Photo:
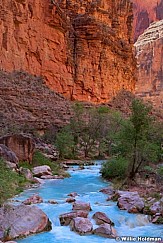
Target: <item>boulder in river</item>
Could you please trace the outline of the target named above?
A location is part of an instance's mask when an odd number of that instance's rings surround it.
[[[21,204],[22,205],[16,206],[10,205],[6,205],[0,208],[0,236],[1,236],[0,240],[4,240],[3,239],[2,235],[6,234],[11,240],[17,238],[21,237],[25,237],[31,234],[35,234],[41,232],[51,230],[51,223],[46,215],[42,210],[35,206],[29,206]]]
[[[138,192],[121,191],[118,191],[117,194],[118,200],[117,204],[120,209],[125,210],[126,210],[131,213],[141,213],[143,211],[144,205],[145,207],[144,200],[139,196]]]
[[[112,195],[116,192],[115,191],[112,186],[108,186],[110,187],[103,188],[99,191],[105,194]]]
[[[62,214],[59,216],[60,223],[62,226],[66,226],[69,225],[72,219],[78,217],[87,218],[88,214],[88,211],[84,211],[80,210],[80,211],[73,212]]]
[[[78,196],[77,192],[72,192],[68,194],[68,196],[73,197],[74,197]]]
[[[105,223],[113,225],[115,224],[109,219],[105,213],[101,212],[96,212],[93,216],[94,221],[95,219],[96,224],[100,225]]]
[[[110,238],[115,238],[117,236],[116,233],[115,229],[109,224],[105,223],[103,224],[102,224],[97,228],[93,231],[93,233],[99,235],[103,237]]]
[[[68,203],[72,203],[76,201],[77,200],[73,197],[69,197],[71,198],[67,198],[66,201]]]
[[[24,201],[23,200],[23,204],[28,205],[42,203],[43,201],[43,200],[39,195],[35,194],[33,195],[29,198]]]
[[[75,203],[74,201],[73,208],[71,209],[76,210],[82,210],[91,211],[91,208],[90,203],[83,202],[79,201],[76,201]]]
[[[39,166],[35,167],[32,169],[32,173],[35,175],[33,176],[40,177],[48,175],[52,176],[52,172],[50,167],[47,165],[42,165],[44,166]]]
[[[92,224],[88,218],[78,217],[74,218],[73,218],[70,223],[70,226],[71,230],[76,232],[81,235],[90,234],[91,234],[93,229],[93,225]]]

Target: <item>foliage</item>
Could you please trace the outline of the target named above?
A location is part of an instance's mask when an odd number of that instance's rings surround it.
[[[9,198],[18,193],[22,191],[27,181],[26,180],[23,176],[20,175],[8,168],[7,168],[5,163],[1,158],[0,161],[0,166],[1,170],[0,177],[0,205],[1,205]]]
[[[163,166],[160,166],[157,171],[158,175],[163,176]]]
[[[75,155],[75,146],[74,137],[71,131],[69,126],[64,127],[60,132],[59,131],[56,137],[56,142],[55,144],[57,148],[59,151],[59,155],[61,159],[66,158],[73,158]]]
[[[52,168],[52,173],[55,174],[60,174],[60,167],[58,163],[54,162],[49,159],[44,156],[46,155],[43,155],[40,151],[36,150],[33,157],[32,164],[30,164],[27,162],[21,162],[19,163],[20,167],[23,166],[21,167],[27,168],[31,170],[33,167],[37,166],[46,165],[50,166],[51,170]]]
[[[118,179],[122,179],[126,178],[127,174],[128,162],[124,157],[118,157],[116,158],[116,157],[109,160],[103,164],[101,172],[102,172],[102,175],[104,178],[113,179],[116,177],[120,178]]]
[[[157,140],[154,139],[153,133],[153,129],[154,125],[152,120],[149,114],[151,107],[147,105],[145,105],[142,101],[135,99],[132,104],[130,117],[127,119],[122,121],[120,130],[115,134],[114,139],[115,146],[113,152],[126,158],[129,162],[129,168],[128,166],[129,174],[129,178],[133,180],[135,176],[143,166],[147,165],[149,161],[156,162],[159,158],[160,149],[160,145]]]

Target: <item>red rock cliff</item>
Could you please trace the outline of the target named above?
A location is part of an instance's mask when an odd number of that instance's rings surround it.
[[[140,34],[141,35],[144,31],[146,29],[149,27],[150,23],[163,19],[163,0],[130,0],[133,2],[134,16],[134,26],[133,30],[134,32],[134,36],[135,42]]]
[[[160,113],[161,111],[163,116],[163,20],[159,21],[151,24],[149,28],[140,36],[135,44],[136,50],[136,55],[138,63],[138,81],[136,85],[136,94],[153,103],[155,107],[160,108]]]
[[[135,63],[132,51],[132,5],[130,0],[82,0],[73,0],[69,1],[63,0],[2,0],[0,3],[0,68],[7,71],[18,70],[24,70],[32,74],[40,75],[44,77],[48,86],[54,90],[73,100],[85,100],[99,103],[109,101],[115,94],[123,88],[133,92],[135,81]]]

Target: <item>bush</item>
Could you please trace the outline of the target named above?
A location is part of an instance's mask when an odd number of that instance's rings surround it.
[[[0,205],[1,205],[9,198],[15,195],[16,194],[21,192],[27,181],[26,180],[24,177],[18,174],[10,169],[7,168],[5,163],[0,157],[0,166],[1,170],[0,177]]]
[[[33,167],[38,166],[46,165],[50,166],[51,169],[53,174],[60,174],[60,167],[58,163],[56,162],[51,161],[50,159],[46,158],[44,154],[43,155],[40,151],[36,150],[38,151],[35,151],[32,162],[32,164],[30,164],[27,162],[21,162],[19,163],[20,167],[23,166],[21,167],[27,168],[31,170]]]
[[[103,164],[101,172],[102,172],[102,176],[105,178],[110,179],[118,178],[119,179],[124,179],[127,175],[128,162],[125,158],[121,157],[116,157],[118,158],[113,158],[109,160]]]

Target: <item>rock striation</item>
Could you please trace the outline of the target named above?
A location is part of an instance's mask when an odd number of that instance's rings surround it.
[[[70,102],[65,99],[60,95],[55,92],[51,91],[43,82],[42,78],[33,76],[21,71],[19,72],[8,73],[6,72],[0,71],[0,130],[2,134],[6,134],[8,129],[17,133],[20,131],[27,132],[31,132],[36,129],[40,135],[48,128],[55,132],[57,128],[66,124],[69,120],[71,116]]]
[[[135,44],[136,51],[136,55],[138,67],[138,80],[136,84],[136,95],[141,97],[145,99],[146,100],[151,101],[155,107],[160,108],[160,116],[162,116],[163,118],[163,113],[161,113],[163,110],[163,20],[160,21],[152,23],[148,29],[140,36]]]
[[[135,60],[132,51],[132,20],[133,16],[132,9],[132,3],[128,0],[118,0],[114,1],[110,0],[93,0],[85,1],[73,0],[69,1],[61,0],[40,0],[36,1],[28,0],[4,0],[0,5],[0,44],[1,48],[0,63],[0,68],[5,71],[22,70],[35,75],[43,76],[48,87],[62,94],[66,97],[72,100],[89,101],[99,103],[110,101],[122,88],[133,92],[136,78],[135,75]]]
[[[134,25],[133,29],[134,33],[134,40],[136,41],[140,34],[141,35],[144,31],[144,30],[148,28],[151,22],[158,21],[163,19],[163,0],[130,0],[133,2],[134,20]]]

